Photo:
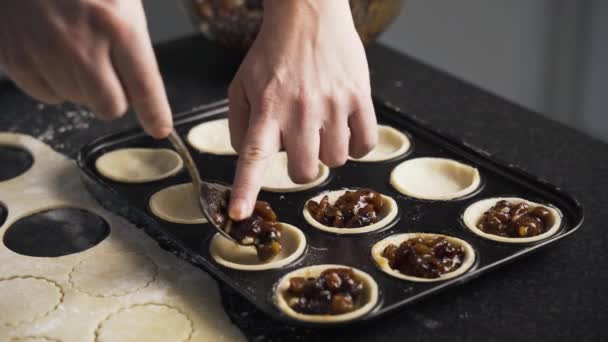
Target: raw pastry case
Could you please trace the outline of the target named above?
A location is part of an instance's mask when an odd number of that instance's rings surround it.
[[[346,165],[332,170],[327,182],[306,191],[280,194],[261,191],[259,198],[270,203],[282,221],[299,227],[306,235],[307,245],[303,256],[281,269],[250,272],[225,268],[215,262],[209,254],[208,244],[215,232],[209,225],[183,225],[164,221],[154,216],[148,208],[148,199],[154,193],[169,186],[190,181],[185,171],[164,180],[141,184],[117,183],[103,177],[94,168],[95,160],[102,154],[115,149],[129,147],[171,148],[168,142],[155,140],[147,136],[138,128],[102,137],[84,146],[79,152],[78,161],[85,185],[103,206],[127,218],[143,229],[163,248],[207,271],[221,283],[241,295],[258,309],[275,319],[297,325],[316,326],[321,324],[297,321],[281,313],[273,303],[274,288],[282,275],[297,268],[319,264],[340,264],[355,267],[370,274],[378,283],[380,296],[377,306],[365,316],[342,324],[346,325],[361,321],[369,321],[452,287],[464,284],[509,262],[517,260],[572,234],[581,226],[583,219],[583,208],[577,200],[557,187],[510,164],[497,160],[489,153],[469,145],[465,142],[436,130],[414,116],[399,111],[384,104],[375,103],[379,123],[390,125],[405,133],[411,140],[410,151],[402,156],[388,161],[368,163],[348,161]],[[426,232],[450,235],[468,241],[476,251],[476,261],[471,269],[458,277],[441,282],[419,283],[400,280],[383,273],[373,261],[370,251],[373,244],[389,235],[406,232]],[[480,199],[503,196],[520,197],[540,203],[551,204],[563,214],[560,230],[554,235],[537,243],[519,244],[505,244],[483,239],[467,229],[460,218],[467,206]],[[302,215],[305,201],[324,191],[354,187],[368,187],[395,199],[399,207],[397,219],[387,228],[370,233],[340,236],[319,230],[307,224]],[[423,156],[450,158],[478,168],[483,182],[478,190],[463,198],[447,201],[420,200],[402,195],[389,184],[389,176],[392,169],[402,161]],[[222,156],[199,153],[189,146],[203,179],[229,184],[233,179],[237,156]],[[175,115],[175,129],[184,137],[192,127],[205,121],[225,117],[227,109],[225,100]]]

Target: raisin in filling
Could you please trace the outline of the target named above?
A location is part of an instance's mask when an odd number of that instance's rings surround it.
[[[465,254],[465,250],[463,246],[451,242],[444,237],[440,236],[414,237],[403,242],[398,246],[391,244],[384,248],[382,256],[388,259],[391,268],[407,275],[423,278],[438,278],[443,274],[453,271],[460,267],[464,259]]]
[[[337,315],[351,312],[358,308],[358,304],[364,287],[363,282],[357,278],[352,269],[346,268],[334,268],[325,270],[317,277],[294,277],[289,280],[289,287],[285,294],[287,303],[294,311],[305,314],[321,315],[326,314],[333,315]]]
[[[253,214],[248,218],[241,221],[233,221],[229,227],[227,224],[229,220],[225,209],[215,212],[213,216],[214,221],[222,227],[230,236],[243,245],[253,245],[256,249],[258,257],[261,261],[268,261],[280,253],[282,247],[279,241],[281,237],[281,226],[277,219],[277,216],[269,204],[263,201],[257,201],[254,208]]]
[[[546,208],[539,206],[531,208],[528,204],[524,203],[514,204],[505,200],[501,200],[495,204],[492,208],[485,212],[477,224],[478,228],[487,233],[505,237],[519,238],[536,236],[545,233],[553,223],[554,219],[549,210]]]
[[[329,203],[329,199],[326,194],[319,203],[313,200],[308,201],[306,207],[314,219],[320,223],[327,226],[341,228],[355,228],[367,226],[375,223],[380,220],[380,212],[383,210],[384,202],[381,194],[371,189],[362,189],[354,191],[347,191],[335,201],[333,205]]]

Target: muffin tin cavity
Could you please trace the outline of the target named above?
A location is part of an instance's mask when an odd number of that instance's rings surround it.
[[[461,239],[445,235],[428,233],[406,233],[388,236],[374,244],[371,250],[371,256],[375,261],[377,266],[384,272],[389,275],[399,279],[416,282],[433,282],[442,281],[460,276],[471,268],[475,261],[475,252],[472,246],[467,242]],[[398,270],[392,268],[389,264],[389,260],[382,255],[387,246],[392,244],[398,246],[403,242],[416,237],[442,237],[456,245],[464,247],[464,257],[460,266],[451,272],[444,273],[436,278],[425,278],[402,273]]]
[[[0,145],[0,182],[6,181],[16,177],[24,173],[31,168],[34,162],[33,157],[30,152],[22,148],[8,145]]]
[[[313,217],[305,204],[302,214],[308,224],[320,230],[336,234],[358,234],[367,233],[380,230],[387,227],[392,223],[394,223],[399,211],[398,206],[394,199],[386,195],[382,195],[383,207],[378,215],[379,221],[370,225],[354,228],[343,228],[327,226],[318,221]],[[355,191],[351,189],[342,189],[322,193],[310,199],[319,203],[327,194],[330,204],[334,204],[339,197],[349,190]]]
[[[483,238],[504,243],[527,243],[540,241],[549,237],[557,233],[562,225],[562,213],[551,206],[545,205],[520,198],[514,197],[499,197],[495,198],[484,199],[476,202],[467,207],[462,216],[462,220],[466,228],[475,234]],[[525,203],[531,208],[542,207],[548,210],[552,218],[552,223],[544,233],[535,236],[527,237],[506,237],[485,232],[477,226],[484,213],[494,206],[498,202],[503,200],[514,204]]]
[[[384,125],[378,125],[378,142],[374,149],[365,156],[361,158],[352,160],[359,162],[378,162],[395,159],[403,156],[411,151],[411,142],[407,135],[390,126]]]
[[[330,173],[329,168],[320,162],[319,163],[319,172],[317,178],[309,183],[301,184],[294,183],[290,178],[288,174],[288,160],[286,152],[279,152],[274,155],[268,164],[263,176],[262,186],[262,190],[270,192],[286,193],[302,191],[319,186],[325,182],[328,178]]]
[[[319,323],[323,324],[349,321],[363,316],[372,310],[378,302],[379,292],[377,283],[369,274],[353,267],[343,265],[327,264],[304,267],[290,272],[286,274],[279,280],[275,289],[274,299],[276,307],[284,314],[299,321]],[[289,287],[291,278],[296,277],[302,277],[306,278],[313,277],[318,277],[324,271],[328,269],[337,269],[343,268],[352,269],[355,275],[363,284],[363,290],[357,303],[355,310],[347,313],[334,315],[322,315],[306,314],[300,313],[292,309],[286,300],[285,295]]]
[[[390,178],[391,185],[401,193],[414,198],[432,200],[449,200],[461,198],[470,194],[479,188],[480,184],[480,176],[477,169],[468,165],[453,160],[442,158],[437,158],[425,157],[408,160],[403,162],[393,169]]]
[[[245,271],[258,271],[284,267],[289,264],[297,260],[304,252],[306,248],[306,238],[302,231],[296,227],[285,223],[281,223],[281,229],[282,236],[280,240],[282,248],[281,252],[272,259],[266,262],[260,261],[254,247],[238,245],[219,234],[215,234],[210,241],[209,252],[213,259],[219,264],[225,267]]]
[[[133,148],[126,148],[113,151],[102,155],[96,160],[95,165],[98,172],[104,177],[117,182],[134,183],[145,183],[164,179],[174,175],[181,171],[183,164],[181,157],[174,151],[169,149]]]
[[[110,234],[110,227],[104,219],[94,213],[78,208],[53,208],[34,213],[19,219],[9,226],[4,235],[3,241],[6,247],[18,254],[35,257],[57,257],[84,251],[96,245],[105,239]]]

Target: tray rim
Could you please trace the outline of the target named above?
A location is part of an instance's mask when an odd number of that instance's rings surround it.
[[[521,244],[527,247],[491,264],[481,267],[474,265],[471,270],[460,277],[439,283],[435,286],[408,298],[392,304],[379,306],[384,303],[382,295],[377,306],[369,314],[354,320],[330,324],[313,323],[294,320],[282,314],[277,310],[269,311],[248,299],[248,295],[230,282],[232,278],[225,273],[215,271],[217,267],[200,255],[194,254],[146,213],[131,205],[115,190],[87,167],[87,156],[96,151],[98,144],[110,139],[113,143],[146,135],[138,125],[99,137],[82,146],[79,151],[76,160],[87,188],[102,205],[112,212],[117,211],[98,197],[110,195],[113,202],[125,206],[129,214],[117,213],[130,221],[134,221],[132,215],[136,215],[138,223],[133,222],[139,227],[143,226],[148,235],[158,242],[160,247],[170,252],[202,269],[246,299],[256,308],[274,319],[294,325],[318,328],[342,326],[363,322],[369,322],[415,302],[433,293],[440,292],[451,287],[461,285],[482,275],[489,270],[500,267],[570,235],[579,229],[584,221],[584,207],[575,197],[547,181],[530,173],[519,166],[505,161],[492,155],[492,154],[442,130],[434,128],[431,124],[411,114],[405,112],[390,103],[374,98],[374,106],[383,111],[388,111],[398,115],[390,117],[387,121],[399,122],[403,121],[435,140],[441,141],[443,145],[458,149],[457,153],[460,158],[467,159],[472,156],[492,165],[495,170],[503,169],[500,175],[533,184],[567,204],[571,215],[575,218],[575,222],[567,222],[571,227],[566,232],[563,226],[556,235],[535,243]],[[186,110],[175,114],[174,119],[176,126],[198,120],[200,116],[210,116],[226,112],[228,102],[226,98]],[[91,189],[94,185],[102,188],[105,195],[99,195],[100,189]]]

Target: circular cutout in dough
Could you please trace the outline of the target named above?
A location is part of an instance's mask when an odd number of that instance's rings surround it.
[[[386,227],[394,221],[398,213],[398,206],[395,200],[388,196],[381,194],[384,202],[384,207],[380,214],[381,219],[377,222],[371,225],[355,228],[343,228],[326,226],[314,219],[308,210],[306,204],[305,205],[303,211],[303,215],[308,224],[320,230],[337,234],[360,234],[379,230]],[[319,202],[326,194],[330,204],[334,204],[339,197],[343,195],[347,191],[351,191],[354,189],[342,189],[322,193],[310,199]]]
[[[364,157],[357,159],[352,158],[350,159],[359,162],[376,162],[394,159],[403,155],[409,151],[411,146],[411,143],[407,135],[390,126],[384,125],[378,125],[378,141],[376,147]]]
[[[183,166],[183,162],[180,156],[174,151],[169,149],[141,148],[125,148],[108,152],[99,157],[95,163],[96,170],[104,177],[117,182],[132,183],[142,183],[156,181],[164,179],[174,175],[180,172]]]
[[[16,276],[18,277],[0,278],[0,320],[0,325],[10,326],[14,326],[22,323],[34,321],[48,314],[57,308],[63,300],[63,292],[60,286],[53,281],[44,278],[31,276]]]
[[[151,212],[156,216],[166,221],[181,224],[202,224],[207,222],[199,206],[199,199],[192,183],[184,183],[171,186],[163,189],[153,194],[149,200],[149,207]]]
[[[237,154],[231,144],[230,134],[229,130],[228,119],[225,118],[204,122],[192,128],[187,135],[187,139],[191,146],[200,152],[221,155],[235,155]]]
[[[318,323],[332,323],[348,321],[365,315],[371,311],[376,305],[378,301],[378,286],[374,279],[368,274],[355,268],[349,266],[332,264],[324,264],[305,267],[290,272],[283,276],[278,282],[276,287],[274,296],[275,304],[280,311],[292,318],[302,321]],[[344,314],[334,315],[318,315],[304,314],[294,311],[288,304],[285,299],[283,294],[289,287],[289,280],[293,277],[317,277],[325,270],[331,268],[347,268],[352,269],[354,273],[364,284],[364,291],[362,294],[361,302],[358,309]]]
[[[6,219],[8,216],[8,210],[5,205],[1,202],[0,203],[0,227],[2,227],[2,226],[6,220]]]
[[[282,231],[282,237],[280,241],[282,248],[281,252],[268,262],[261,262],[258,257],[255,247],[239,245],[227,239],[219,234],[215,234],[211,240],[209,249],[210,254],[217,263],[229,268],[246,271],[257,271],[278,268],[282,267],[291,263],[298,259],[303,253],[306,247],[306,238],[300,229],[292,225],[285,223],[281,223]]]
[[[325,165],[319,162],[319,173],[316,179],[311,182],[304,184],[295,184],[290,178],[288,174],[288,160],[286,152],[278,152],[273,156],[264,173],[262,185],[262,190],[273,192],[294,192],[301,191],[313,188],[325,182],[329,176],[329,168]]]
[[[471,268],[475,261],[475,252],[472,246],[467,242],[461,239],[441,234],[427,233],[404,233],[389,236],[377,242],[372,246],[371,253],[372,257],[375,261],[377,266],[384,272],[396,278],[417,282],[435,282],[442,281],[456,277],[466,272]],[[404,241],[421,236],[441,236],[445,238],[449,241],[463,246],[465,250],[465,256],[463,261],[459,268],[451,272],[445,273],[437,278],[425,278],[407,275],[400,272],[390,267],[388,260],[382,256],[384,249],[390,244],[399,245]]]
[[[4,245],[14,252],[23,255],[37,257],[57,257],[81,252],[91,248],[102,242],[110,233],[109,225],[103,218],[96,214],[80,208],[58,207],[28,214],[13,222],[7,229],[3,238]]]
[[[93,254],[76,265],[69,274],[69,280],[73,287],[84,293],[97,297],[113,297],[120,296],[135,292],[146,287],[155,280],[157,272],[157,267],[151,259],[143,254],[135,253],[113,253],[109,254]]]
[[[562,217],[561,213],[553,207],[515,197],[500,197],[496,198],[490,198],[481,200],[474,203],[467,207],[462,216],[462,220],[465,226],[472,232],[481,237],[491,240],[508,243],[526,243],[538,241],[545,239],[555,234],[559,229],[561,227]],[[501,200],[505,200],[515,204],[518,204],[523,202],[527,204],[531,207],[536,207],[541,206],[547,209],[552,214],[554,221],[547,231],[542,234],[535,236],[523,238],[519,238],[505,237],[487,233],[477,228],[477,223],[484,213]]]
[[[6,181],[22,175],[31,168],[34,162],[32,154],[25,149],[17,146],[7,145],[0,143],[0,165],[4,165],[0,169],[0,182]],[[10,164],[10,168],[6,166]]]
[[[419,199],[438,200],[449,200],[461,198],[472,193],[480,187],[480,175],[477,169],[468,165],[449,159],[441,158],[423,157],[404,161],[394,168],[390,176],[390,182],[393,187],[403,194]]]
[[[97,328],[95,333],[96,337],[96,342],[125,341],[135,342],[139,341],[152,342],[168,342],[173,341],[177,342],[188,341],[193,333],[193,323],[186,315],[177,309],[164,304],[139,304],[120,310],[104,319]]]

